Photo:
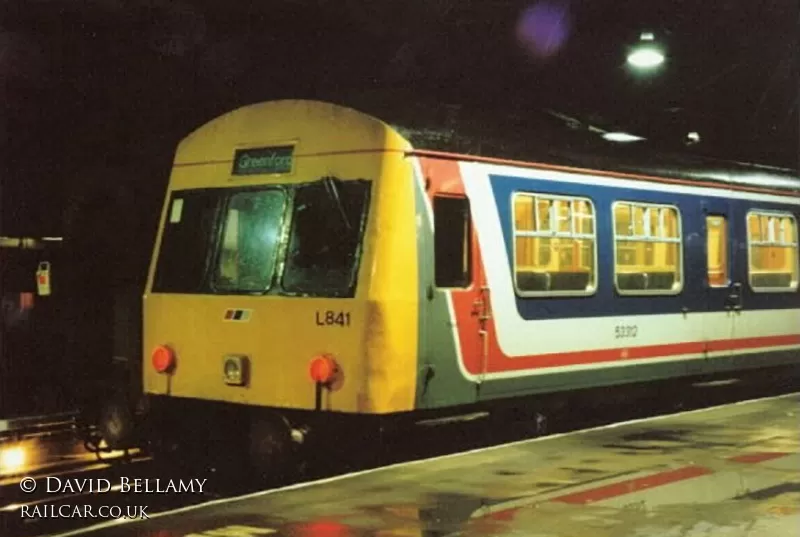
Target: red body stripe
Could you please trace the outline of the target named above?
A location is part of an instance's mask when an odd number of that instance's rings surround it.
[[[597,363],[618,362],[629,360],[652,359],[707,352],[714,352],[730,350],[750,349],[794,345],[800,345],[800,335],[784,335],[698,342],[690,342],[615,349],[600,349],[596,350],[521,356],[510,358],[502,353],[494,340],[491,345],[487,371],[492,372],[511,371]],[[480,374],[480,366],[475,359],[469,360],[470,356],[463,352],[464,366],[472,374]],[[463,345],[465,338],[460,336]]]

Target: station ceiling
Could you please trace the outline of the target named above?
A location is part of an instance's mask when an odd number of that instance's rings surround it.
[[[0,95],[4,192],[14,196],[18,221],[44,198],[56,208],[61,198],[103,182],[97,169],[121,169],[161,189],[175,143],[187,132],[217,114],[254,101],[296,96],[335,100],[346,104],[350,94],[398,91],[432,103],[469,104],[488,110],[550,110],[585,123],[636,134],[663,146],[727,159],[798,168],[800,6],[791,0],[697,2],[686,0],[505,0],[459,1],[276,0],[268,2],[193,0],[38,0],[12,0],[0,6]],[[666,51],[666,63],[648,75],[631,71],[624,56],[644,31],[651,32]],[[700,142],[686,145],[689,132],[698,134]],[[4,226],[9,225],[9,210],[4,210]]]

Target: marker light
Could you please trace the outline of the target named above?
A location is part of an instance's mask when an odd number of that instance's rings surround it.
[[[320,355],[311,360],[309,367],[309,373],[312,380],[317,383],[326,384],[333,380],[338,369],[338,366],[333,358],[328,355]]]
[[[160,345],[155,348],[150,359],[155,370],[160,373],[164,373],[170,371],[175,366],[175,356],[173,352],[168,346]]]

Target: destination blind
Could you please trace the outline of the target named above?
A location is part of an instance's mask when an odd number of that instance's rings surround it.
[[[235,151],[232,175],[240,175],[277,174],[287,173],[291,172],[293,163],[293,154],[294,146],[289,145],[285,146],[243,149]]]

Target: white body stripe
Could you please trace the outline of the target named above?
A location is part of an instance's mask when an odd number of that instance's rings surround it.
[[[800,326],[800,309],[743,311],[739,313],[725,312],[690,312],[686,315],[674,314],[635,316],[575,318],[546,320],[524,320],[518,312],[511,270],[496,204],[489,180],[489,174],[502,174],[557,182],[584,183],[588,181],[632,189],[691,194],[701,196],[732,197],[800,205],[800,199],[716,189],[578,175],[541,170],[532,170],[484,164],[461,162],[460,166],[465,188],[470,200],[479,243],[482,253],[487,282],[491,290],[492,309],[499,346],[508,357],[618,348],[622,359],[626,348],[708,340],[797,334]],[[665,357],[661,359],[627,360],[623,361],[487,374],[484,378],[499,378],[561,371],[623,366],[705,356],[725,355],[729,352]],[[636,324],[639,330],[635,339],[615,339],[615,327],[621,324]],[[600,285],[609,285],[607,275],[599,274]],[[465,376],[474,380],[474,376],[462,369]],[[547,299],[543,297],[542,301],[545,308]]]
[[[650,181],[616,178],[586,174],[537,169],[521,168],[510,166],[471,162],[459,162],[460,170],[465,183],[481,178],[487,179],[490,174],[512,176],[518,178],[525,178],[563,183],[603,185],[611,187],[669,193],[687,194],[700,197],[715,197],[729,199],[743,199],[800,206],[800,197],[784,196],[727,189],[723,184],[717,188]]]

